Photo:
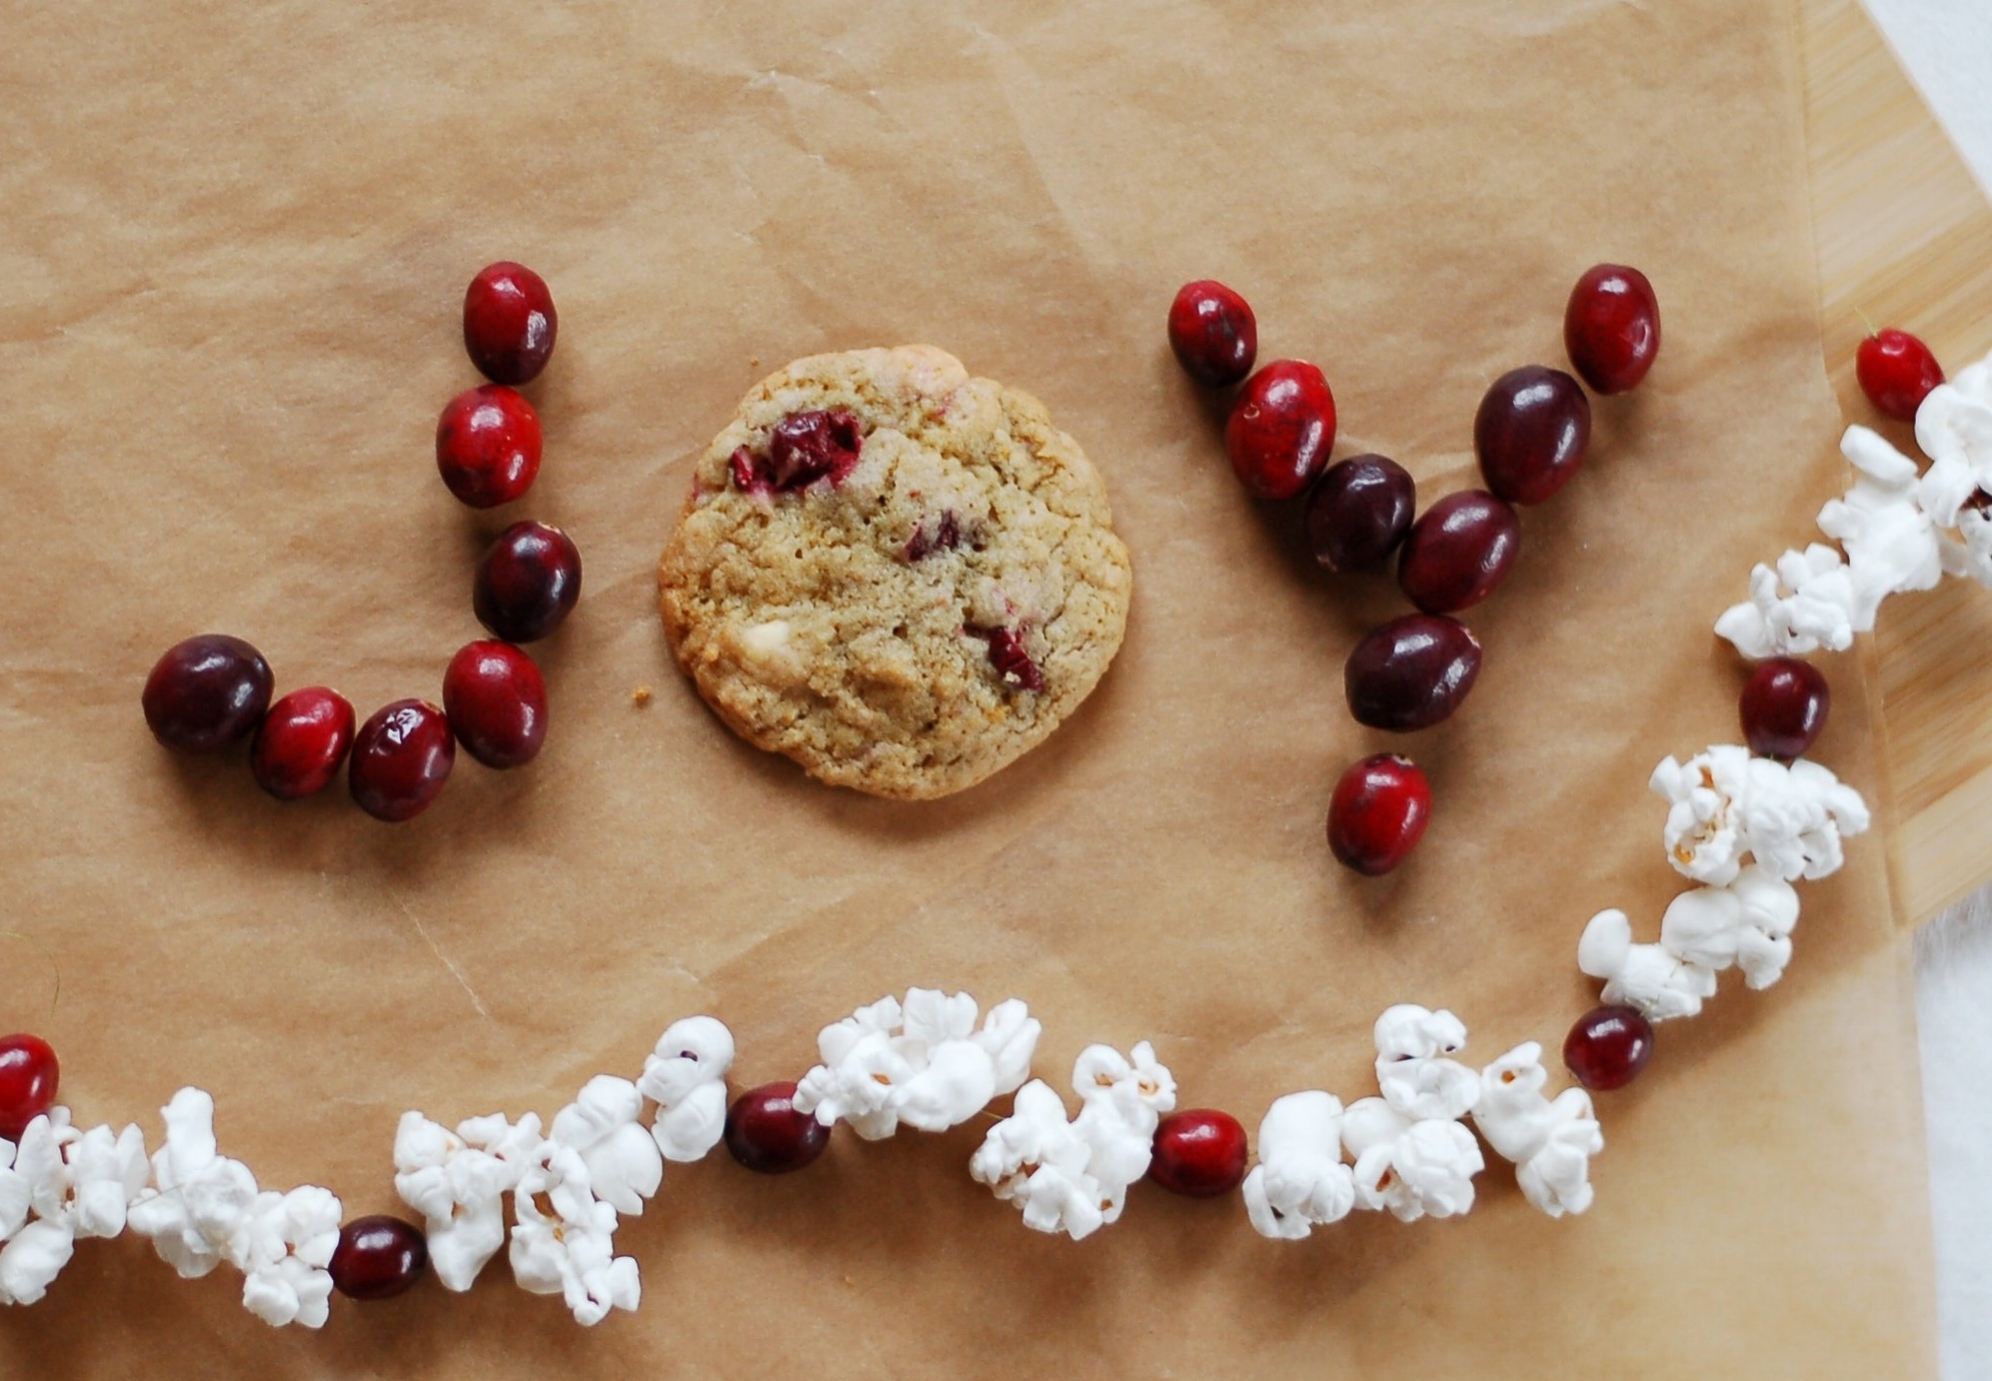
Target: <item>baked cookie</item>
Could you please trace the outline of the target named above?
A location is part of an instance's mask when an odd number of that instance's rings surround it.
[[[930,346],[826,354],[797,361],[753,388],[698,465],[689,501],[659,565],[662,618],[677,660],[721,719],[752,744],[789,756],[820,780],[890,798],[926,799],[958,792],[990,775],[1041,742],[1096,686],[1122,641],[1132,587],[1128,552],[1113,530],[1105,485],[1083,453],[1031,396],[969,375],[958,360]]]

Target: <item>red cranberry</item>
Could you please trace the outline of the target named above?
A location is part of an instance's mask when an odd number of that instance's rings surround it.
[[[357,731],[351,753],[349,784],[353,799],[370,815],[387,822],[407,821],[425,810],[442,791],[454,762],[455,742],[443,711],[427,701],[409,699],[392,702],[379,710]]]
[[[162,746],[190,752],[214,752],[251,735],[267,708],[273,687],[272,669],[252,645],[231,636],[206,634],[184,640],[167,651],[152,668],[142,692],[142,706],[148,726]]]
[[[1810,663],[1790,658],[1773,658],[1758,664],[1746,683],[1740,698],[1741,719],[1747,744],[1754,754],[1790,760],[1807,753],[1822,731],[1830,708],[1830,688],[1824,675]]]
[[[1005,628],[969,628],[964,629],[970,636],[987,641],[989,660],[1006,687],[1032,692],[1042,692],[1046,686],[1041,670],[1028,653],[1019,631]]]
[[[1394,870],[1416,846],[1427,828],[1431,811],[1431,794],[1426,775],[1410,760],[1394,754],[1379,754],[1355,763],[1344,773],[1333,793],[1327,823],[1328,840],[1335,858],[1346,866],[1367,876],[1379,876]]]
[[[1414,484],[1409,474],[1395,462],[1381,455],[1361,455],[1331,465],[1307,496],[1305,516],[1307,535],[1317,562],[1332,571],[1347,573],[1380,569],[1411,527],[1414,509]]]
[[[1480,603],[1504,581],[1519,549],[1521,533],[1518,516],[1509,504],[1484,491],[1470,490],[1451,494],[1432,505],[1410,530],[1399,559],[1398,575],[1401,588],[1418,608],[1432,614],[1453,613]]]
[[[1327,381],[1317,366],[1301,361],[1279,359],[1248,380],[1232,407],[1225,434],[1227,454],[1243,486],[1256,498],[1282,500],[1297,496],[1327,463],[1336,432],[1336,409]]]
[[[459,744],[479,762],[496,770],[521,766],[535,758],[543,745],[548,723],[547,697],[543,677],[533,660],[520,649],[505,642],[479,641],[465,645],[450,661],[444,680],[444,709]]]
[[[1475,420],[1475,446],[1489,490],[1510,503],[1532,505],[1552,497],[1575,473],[1586,459],[1590,430],[1590,405],[1579,383],[1567,373],[1533,365],[1511,371],[1497,380],[1482,399]]]
[[[0,1137],[17,1143],[29,1122],[49,1111],[56,1101],[59,1079],[59,1065],[54,1049],[34,1035],[17,1034],[0,1038]]]
[[[1622,1088],[1636,1077],[1650,1059],[1655,1039],[1651,1023],[1636,1008],[1603,1006],[1592,1010],[1574,1024],[1563,1047],[1566,1066],[1584,1087],[1598,1093]]]
[[[738,1163],[750,1170],[769,1175],[800,1170],[816,1160],[826,1148],[832,1129],[819,1123],[814,1116],[796,1111],[791,1103],[797,1087],[793,1081],[767,1084],[740,1095],[729,1108],[724,1129],[725,1145]]]
[[[487,385],[468,390],[454,398],[442,412],[435,438],[438,470],[453,495],[470,507],[484,509],[517,500],[530,488],[539,470],[542,450],[541,427],[532,406],[522,395],[507,386]]]
[[[1661,335],[1657,299],[1649,280],[1637,268],[1602,263],[1585,272],[1574,287],[1567,306],[1564,328],[1566,348],[1575,370],[1594,391],[1608,395],[1630,391],[1643,381],[1660,349]]]
[[[515,262],[500,262],[489,265],[474,278],[466,291],[463,313],[464,344],[475,367],[497,384],[516,386],[529,382],[543,370],[554,348],[557,331],[557,315],[547,285],[537,273]]]
[[[421,1229],[395,1216],[375,1215],[354,1219],[343,1226],[328,1268],[334,1288],[353,1300],[370,1301],[389,1299],[405,1293],[420,1279],[428,1264],[427,1238]]]
[[[1864,339],[1856,352],[1857,378],[1864,393],[1880,412],[1899,420],[1913,422],[1923,399],[1946,379],[1943,371],[1929,348],[1918,337],[1897,329],[1884,329]]]
[[[1345,667],[1345,692],[1353,718],[1368,727],[1403,732],[1425,729],[1448,718],[1466,696],[1480,672],[1482,648],[1470,630],[1450,617],[1411,613],[1377,628],[1354,648]]]
[[[1172,349],[1183,369],[1198,383],[1210,387],[1225,387],[1241,381],[1250,371],[1256,355],[1256,319],[1249,305],[1239,293],[1214,280],[1199,280],[1184,285],[1173,300],[1168,319],[1168,335]]]
[[[1154,1136],[1148,1177],[1163,1188],[1188,1197],[1209,1198],[1225,1195],[1241,1185],[1246,1175],[1248,1150],[1245,1130],[1232,1115],[1218,1110],[1198,1109],[1175,1112],[1161,1119]]]
[[[528,520],[504,530],[480,560],[474,578],[473,609],[478,621],[498,637],[511,643],[528,643],[551,635],[578,602],[582,573],[579,553],[573,542],[559,528]]]
[[[291,800],[314,794],[329,784],[346,757],[354,736],[355,714],[349,702],[334,691],[320,686],[293,691],[280,699],[269,710],[257,732],[251,752],[252,776],[265,791],[280,800]]]

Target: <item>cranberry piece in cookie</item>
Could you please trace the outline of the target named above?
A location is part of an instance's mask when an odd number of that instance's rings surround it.
[[[857,417],[845,410],[815,409],[794,413],[778,422],[771,431],[765,458],[744,447],[736,449],[730,460],[734,486],[748,492],[795,492],[827,478],[833,486],[841,483],[860,460],[864,433]]]
[[[1046,688],[1042,672],[1025,647],[1019,630],[1000,628],[970,628],[966,630],[972,637],[982,639],[988,644],[988,660],[1008,687],[1024,691],[1041,692]]]

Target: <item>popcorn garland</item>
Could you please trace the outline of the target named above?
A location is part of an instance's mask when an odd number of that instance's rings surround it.
[[[467,1291],[502,1246],[521,1289],[557,1296],[584,1326],[641,1303],[639,1266],[613,1249],[621,1214],[637,1215],[661,1187],[666,1163],[701,1160],[723,1137],[734,1038],[719,1020],[697,1015],[667,1028],[637,1081],[598,1075],[545,1127],[536,1114],[475,1116],[449,1129],[414,1111],[403,1114],[394,1143],[395,1190],[426,1222],[429,1259],[445,1289]],[[859,1009],[819,1033],[819,1062],[798,1083],[792,1105],[827,1128],[842,1120],[863,1140],[958,1127],[1013,1092],[1013,1110],[990,1127],[967,1170],[1035,1230],[1081,1239],[1120,1218],[1129,1188],[1148,1172],[1157,1125],[1176,1105],[1176,1081],[1149,1044],[1086,1047],[1073,1066],[1076,1117],[1049,1083],[1029,1078],[1041,1025],[1016,998],[980,1014],[972,996],[918,988]],[[1378,1094],[1350,1103],[1314,1088],[1277,1098],[1258,1127],[1258,1161],[1241,1184],[1248,1221],[1265,1238],[1297,1241],[1358,1211],[1387,1211],[1406,1223],[1470,1212],[1487,1148],[1513,1165],[1525,1200],[1551,1218],[1586,1212],[1595,1198],[1588,1168],[1605,1143],[1588,1091],[1571,1087],[1549,1097],[1541,1044],[1526,1041],[1477,1071],[1459,1060],[1468,1032],[1455,1015],[1405,1003],[1385,1010],[1374,1027]],[[210,1095],[187,1087],[165,1107],[166,1141],[149,1160],[139,1127],[77,1129],[63,1106],[31,1120],[17,1144],[0,1138],[0,1305],[37,1303],[73,1256],[76,1240],[138,1232],[185,1278],[203,1277],[225,1262],[244,1274],[243,1305],[270,1324],[326,1323],[343,1205],[323,1187],[262,1191],[246,1165],[218,1154]],[[1662,841],[1670,866],[1697,885],[1667,905],[1656,943],[1636,943],[1624,911],[1595,914],[1578,942],[1579,969],[1603,982],[1603,1000],[1659,1021],[1696,1015],[1730,967],[1755,991],[1774,985],[1789,964],[1800,907],[1794,882],[1826,877],[1843,866],[1843,842],[1872,823],[1862,796],[1817,763],[1756,757],[1738,745],[1715,745],[1686,761],[1662,760],[1648,786],[1669,805]],[[1848,647],[1887,596],[1965,574],[1992,588],[1992,356],[1930,393],[1915,418],[1926,471],[1866,427],[1849,427],[1841,448],[1860,476],[1817,520],[1842,550],[1816,544],[1752,571],[1749,600],[1724,612],[1715,629],[1749,659]]]

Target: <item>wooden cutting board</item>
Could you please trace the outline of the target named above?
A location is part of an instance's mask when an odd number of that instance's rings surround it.
[[[1866,329],[1860,315],[1915,331],[1952,370],[1992,350],[1992,206],[1857,0],[1799,0],[1817,250],[1821,276],[1821,322],[1826,364],[1848,420],[1881,426],[1854,379],[1854,352]],[[1888,847],[1897,917],[1914,926],[1992,880],[1992,593],[1969,581],[1951,580],[1935,591],[1890,600],[1865,651],[1878,686],[1895,825]],[[1913,455],[1911,428],[1886,428]]]

